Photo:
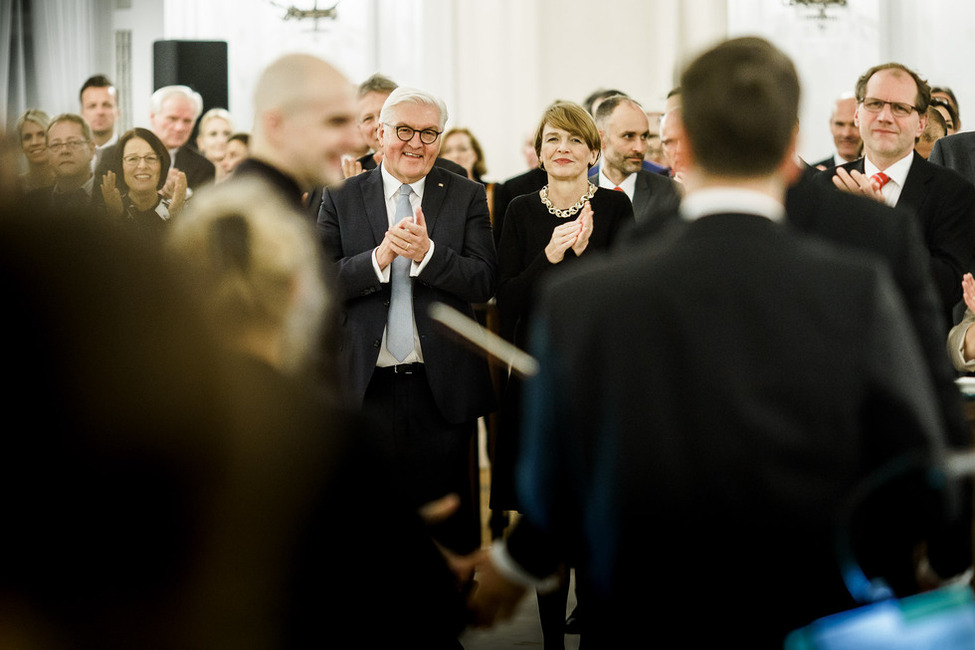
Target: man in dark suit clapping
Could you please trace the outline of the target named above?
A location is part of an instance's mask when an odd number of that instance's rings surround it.
[[[888,63],[872,67],[857,80],[856,91],[858,104],[855,117],[864,145],[864,157],[858,160],[821,173],[827,183],[829,178],[839,188],[864,195],[908,211],[915,217],[930,257],[930,268],[947,323],[953,322],[952,310],[961,299],[961,278],[969,268],[975,248],[975,187],[955,172],[929,162],[914,151],[915,140],[923,132],[927,119],[926,113],[931,97],[930,87],[917,73],[898,63]]]
[[[320,238],[336,268],[343,303],[342,374],[354,402],[379,420],[388,449],[402,472],[402,484],[416,506],[454,492],[460,497],[461,510],[434,535],[449,548],[469,552],[480,545],[479,525],[469,471],[469,459],[477,418],[493,410],[495,397],[486,361],[439,329],[427,313],[431,305],[440,301],[474,318],[472,304],[487,302],[495,291],[497,264],[484,186],[434,166],[447,113],[442,101],[423,91],[401,87],[391,93],[381,110],[379,131],[384,157],[378,168],[347,178],[343,185],[326,187],[318,217]]]

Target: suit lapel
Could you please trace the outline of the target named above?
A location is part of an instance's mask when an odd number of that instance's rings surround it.
[[[388,217],[381,172],[377,168],[366,173],[361,189],[366,215],[377,245],[383,241],[386,232],[389,228]]]
[[[644,206],[650,199],[650,184],[644,175],[637,171],[636,173],[634,192],[632,203],[635,211],[636,206]]]
[[[927,192],[927,184],[932,176],[927,162],[915,152],[911,167],[902,189],[896,206],[909,209],[913,214],[918,214]]]
[[[450,181],[449,174],[440,171],[437,167],[433,167],[427,176],[421,206],[426,223],[428,236],[432,238],[435,231],[436,225],[447,191]]]

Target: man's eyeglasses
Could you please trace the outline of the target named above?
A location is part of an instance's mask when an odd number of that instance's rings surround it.
[[[868,97],[861,100],[861,105],[868,111],[874,113],[880,113],[886,104],[891,107],[891,113],[897,117],[907,117],[913,112],[919,110],[914,106],[906,103],[885,101],[880,99]]]
[[[66,147],[70,150],[75,151],[79,149],[87,143],[83,140],[69,140],[62,142],[52,142],[46,147],[51,151],[55,153]]]
[[[434,143],[438,138],[442,132],[434,129],[428,129],[418,130],[405,125],[401,125],[393,127],[397,136],[401,141],[408,142],[412,140],[414,134],[418,133],[421,143],[429,145]],[[387,126],[394,126],[387,124]]]
[[[157,155],[151,154],[146,156],[131,155],[123,157],[123,164],[130,167],[137,167],[140,161],[144,161],[149,166],[155,166],[160,163],[160,159]]]

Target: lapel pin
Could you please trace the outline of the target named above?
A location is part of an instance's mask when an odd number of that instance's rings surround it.
[[[438,183],[438,187],[444,187],[443,183]]]

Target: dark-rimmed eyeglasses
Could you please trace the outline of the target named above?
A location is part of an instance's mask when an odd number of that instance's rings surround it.
[[[160,160],[159,156],[152,154],[142,156],[134,155],[130,155],[123,157],[122,161],[124,165],[132,167],[137,167],[140,161],[144,161],[149,166],[155,166],[159,164]]]
[[[883,109],[885,105],[889,105],[891,109],[891,113],[897,117],[908,117],[912,112],[916,111],[920,112],[916,107],[910,104],[899,102],[893,102],[882,100],[877,98],[867,97],[860,101],[861,105],[868,111],[874,113],[880,113]]]
[[[443,132],[430,128],[428,129],[418,130],[406,125],[401,125],[395,126],[387,124],[390,127],[394,129],[398,138],[403,142],[407,142],[411,141],[414,135],[418,133],[421,143],[429,145],[434,143]]]

